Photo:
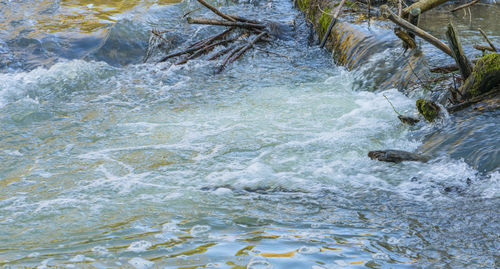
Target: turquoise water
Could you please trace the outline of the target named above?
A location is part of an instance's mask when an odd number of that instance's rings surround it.
[[[129,64],[123,66],[115,61],[118,57],[96,43],[78,43],[83,40],[103,40],[105,48],[112,35],[134,42],[122,42],[119,48],[128,51],[145,50],[144,44],[136,40],[138,32],[147,37],[147,29],[154,27],[170,30],[185,41],[206,35],[212,29],[179,25],[183,13],[198,7],[194,2],[166,5],[150,1],[120,11],[116,24],[102,25],[89,33],[74,29],[25,37],[32,43],[48,38],[59,44],[86,44],[74,49],[84,56],[74,58],[48,51],[39,41],[42,53],[28,63],[5,65],[0,80],[0,267],[123,268],[395,268],[448,267],[492,268],[498,265],[498,250],[500,174],[496,172],[481,173],[461,158],[439,153],[430,163],[387,164],[369,160],[367,152],[374,149],[395,148],[413,152],[423,144],[421,134],[432,135],[434,128],[449,126],[452,121],[449,117],[433,125],[420,124],[412,129],[400,123],[384,95],[402,112],[414,114],[414,100],[393,89],[385,91],[362,91],[353,86],[359,76],[333,64],[328,53],[307,42],[307,25],[288,1],[233,4],[226,10],[252,16],[267,16],[282,21],[296,20],[296,33],[292,40],[281,40],[265,48],[288,57],[254,50],[219,75],[213,75],[214,63],[199,59],[184,65],[139,63],[142,55],[129,53]],[[7,51],[22,51],[5,34],[2,41]],[[69,7],[60,2],[49,14],[67,11]],[[3,9],[15,4],[2,1]],[[89,3],[73,1],[84,8]],[[22,63],[13,54],[13,63]],[[28,2],[17,3],[28,8]],[[49,15],[34,12],[42,18]],[[40,5],[53,3],[40,0]],[[2,28],[8,33],[14,28]]]

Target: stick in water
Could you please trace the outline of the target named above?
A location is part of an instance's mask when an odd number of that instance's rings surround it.
[[[346,0],[342,0],[338,7],[334,16],[331,21],[323,38],[320,45],[320,48],[323,48],[325,45],[329,35],[330,35],[332,29],[335,25],[337,20],[337,18],[339,15],[342,7]]]

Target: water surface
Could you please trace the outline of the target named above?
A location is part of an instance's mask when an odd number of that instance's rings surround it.
[[[388,164],[372,161],[366,155],[369,150],[391,148],[413,151],[421,146],[423,137],[434,132],[434,128],[451,126],[449,117],[432,125],[422,123],[413,128],[402,125],[384,96],[388,97],[400,112],[414,113],[414,100],[393,89],[382,92],[354,90],[356,74],[334,65],[328,53],[307,42],[307,25],[289,1],[280,1],[233,4],[223,10],[255,17],[260,16],[286,22],[296,20],[295,38],[264,47],[289,58],[255,49],[220,75],[213,75],[214,63],[199,59],[182,66],[148,63],[120,64],[97,44],[65,47],[81,53],[82,57],[65,57],[55,53],[50,64],[37,55],[29,65],[19,64],[23,59],[11,58],[14,64],[4,68],[0,78],[0,265],[9,267],[128,268],[416,268],[420,267],[493,268],[499,265],[498,248],[500,175],[498,171],[480,172],[460,155],[436,154],[429,163]],[[2,41],[10,51],[18,49],[12,42],[21,37],[39,41],[56,33],[66,33],[70,40],[79,40],[81,34],[107,42],[116,29],[127,40],[137,39],[137,33],[145,31],[145,39],[133,46],[124,45],[118,49],[144,52],[148,29],[155,27],[173,32],[186,42],[217,32],[213,28],[193,27],[179,23],[183,14],[198,7],[194,2],[165,5],[159,1],[123,1],[123,5],[92,1],[100,11],[81,17],[94,16],[99,22],[113,24],[105,28],[71,22],[68,27],[33,36],[13,33],[12,28],[2,26]],[[32,10],[41,21],[55,14],[85,14],[91,3],[73,1],[3,2],[2,11],[21,7]],[[36,6],[56,5],[48,16]],[[89,48],[101,49],[102,54],[86,57]],[[27,25],[28,18],[22,17],[20,24]],[[112,10],[102,18],[103,10]],[[144,16],[131,17],[133,12]]]

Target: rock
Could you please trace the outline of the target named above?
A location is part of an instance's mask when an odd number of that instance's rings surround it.
[[[431,157],[425,155],[398,150],[380,150],[378,151],[371,151],[368,153],[368,157],[369,157],[373,160],[377,160],[387,162],[391,162],[398,163],[404,161],[414,161],[427,162],[430,158]]]
[[[418,99],[416,102],[416,106],[419,113],[423,115],[426,120],[430,122],[433,122],[434,120],[438,115],[440,111],[440,107],[431,101],[423,99]]]
[[[412,126],[419,122],[419,120],[415,118],[407,116],[401,115],[399,115],[398,118],[401,122],[409,125],[413,125]]]
[[[470,76],[466,80],[464,84],[460,87],[459,91],[464,99],[467,100],[480,95],[488,92],[500,84],[500,53],[491,53],[478,60]]]

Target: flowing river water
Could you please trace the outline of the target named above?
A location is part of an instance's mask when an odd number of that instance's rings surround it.
[[[360,89],[354,86],[361,75],[335,65],[326,51],[309,42],[308,29],[300,13],[286,0],[231,3],[223,9],[228,12],[286,22],[295,20],[296,29],[287,40],[280,40],[265,48],[281,55],[254,50],[220,74],[213,75],[214,63],[199,59],[184,65],[141,63],[151,28],[165,29],[181,44],[215,32],[212,27],[190,26],[182,22],[182,14],[200,7],[194,2],[157,1],[1,0],[0,9],[0,267],[77,268],[423,268],[494,268],[499,266],[500,173],[498,169],[498,112],[480,114],[472,120],[477,129],[457,129],[449,116],[434,124],[421,123],[411,128],[400,123],[384,95],[402,112],[413,114],[415,99],[394,90]],[[366,156],[369,150],[392,148],[413,151],[422,146],[424,136],[436,136],[436,127],[452,134],[472,137],[475,131],[481,138],[472,147],[481,148],[480,140],[493,135],[484,170],[467,159],[468,149],[454,151],[454,155],[439,150],[430,162],[393,164],[372,161]],[[385,51],[377,57],[401,52],[399,48]]]

